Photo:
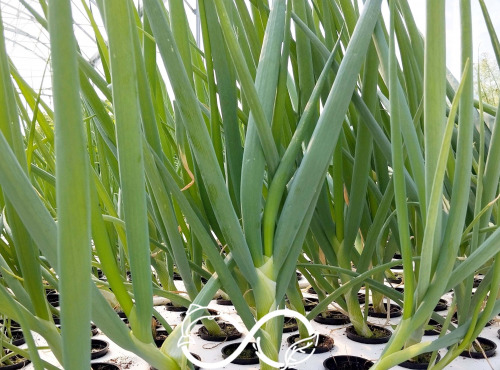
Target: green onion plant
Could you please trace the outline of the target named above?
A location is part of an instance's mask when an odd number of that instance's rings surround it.
[[[50,38],[53,104],[43,99],[40,87],[28,85],[7,55],[0,13],[0,207],[0,314],[18,322],[26,334],[28,350],[18,350],[1,337],[2,362],[9,349],[29,358],[37,368],[55,368],[41,360],[30,330],[42,336],[63,368],[88,370],[90,363],[89,323],[91,319],[115,344],[138,355],[157,369],[191,368],[176,344],[182,332],[163,323],[170,335],[159,350],[153,343],[152,316],[164,321],[153,306],[153,296],[161,296],[180,306],[207,305],[219,290],[230,298],[247,330],[265,314],[286,305],[305,314],[296,274],[298,268],[319,294],[320,304],[306,316],[311,319],[334,301],[349,315],[358,334],[373,336],[356,296],[362,285],[375,310],[384,312],[386,297],[403,306],[403,317],[374,369],[388,369],[419,354],[449,347],[448,353],[432,368],[443,368],[471,344],[489,320],[499,312],[500,267],[497,194],[500,175],[498,109],[474,97],[471,0],[460,0],[462,74],[457,82],[446,69],[445,0],[427,1],[427,25],[423,35],[417,28],[407,0],[389,0],[389,17],[382,16],[383,0],[349,1],[323,0],[197,0],[200,40],[192,32],[183,0],[143,0],[138,8],[132,0],[80,2],[93,31],[100,61],[97,67],[82,56],[74,32],[70,0],[40,0],[36,9],[24,0],[19,0]],[[258,332],[265,354],[277,362],[283,322],[273,319]],[[404,295],[386,284],[396,251],[402,254]],[[450,331],[432,342],[421,342],[425,326],[431,316],[445,322]],[[432,312],[440,297],[452,288],[455,298],[445,319]],[[479,1],[499,66],[500,44],[484,1]],[[60,312],[48,303],[45,290],[56,289],[62,299]],[[184,280],[185,293],[178,292],[173,282],[176,273]],[[211,334],[222,330],[214,320],[203,321]],[[479,271],[485,277],[472,295],[473,278]],[[122,310],[131,323],[127,327],[115,312]],[[54,325],[53,314],[61,316],[61,331]],[[456,309],[459,322],[449,324]],[[487,114],[496,122],[488,126]]]

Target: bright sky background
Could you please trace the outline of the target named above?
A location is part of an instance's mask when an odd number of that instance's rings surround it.
[[[23,7],[18,0],[0,0],[0,7],[4,24],[7,41],[7,50],[17,68],[28,82],[36,89],[40,87],[49,52],[49,40],[47,35]],[[459,0],[446,0],[447,42],[447,66],[456,77],[461,76],[460,65],[460,33]],[[80,5],[74,8],[75,30],[80,47],[84,56],[89,59],[96,55],[96,49],[91,30],[79,0],[73,2]],[[491,45],[478,0],[472,0],[474,45],[474,63],[477,63],[478,53],[487,53],[493,56]],[[422,33],[425,33],[425,0],[408,0],[412,9],[416,22]],[[496,30],[500,36],[500,0],[485,0]],[[50,66],[42,86],[44,95],[51,95]],[[34,8],[40,11],[37,0],[27,0]],[[195,7],[196,0],[185,0],[191,7]],[[190,20],[194,26],[194,15],[190,14]],[[98,13],[94,4],[93,10]]]
[[[446,16],[447,38],[447,65],[450,70],[456,77],[460,77],[461,73],[460,62],[460,34],[461,30],[460,25],[459,0],[446,0]],[[478,0],[472,0],[472,14],[473,30],[474,52],[474,63],[477,63],[478,53],[487,53],[494,57],[489,36]],[[417,24],[422,33],[425,33],[425,15],[426,13],[424,0],[408,0],[415,18]],[[498,36],[500,37],[500,0],[485,0],[486,5]]]

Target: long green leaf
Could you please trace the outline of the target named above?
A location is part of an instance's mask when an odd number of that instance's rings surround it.
[[[157,0],[146,0],[144,3],[146,12],[150,20],[154,35],[158,35],[156,39],[161,54],[183,117],[183,121],[186,127],[191,145],[217,219],[226,241],[233,252],[235,260],[241,271],[251,284],[257,282],[257,275],[254,269],[247,264],[252,260],[231,201],[212,146],[206,144],[211,142],[198,105],[193,106],[192,102],[197,100],[192,89],[188,88],[189,84],[187,76],[179,56],[176,52],[177,47],[173,41],[172,35],[163,11],[161,3]]]
[[[71,2],[67,0],[56,3],[52,0],[49,9],[49,27],[52,56],[53,82],[55,117],[56,175],[56,193],[58,209],[57,240],[62,333],[63,347],[63,366],[78,369],[87,369],[90,365],[90,339],[88,335],[88,329],[90,321],[90,222],[88,162],[83,127],[82,113],[79,95],[79,85],[76,43],[72,28]]]
[[[113,100],[115,113],[120,179],[122,188],[124,217],[127,226],[126,232],[132,279],[136,301],[131,313],[130,321],[135,335],[142,341],[146,343],[152,342],[152,335],[149,321],[152,314],[152,289],[150,275],[149,234],[148,236],[145,184],[141,134],[141,126],[139,118],[136,65],[134,59],[133,35],[130,26],[131,11],[130,4],[127,0],[105,2],[105,16],[110,46],[111,66],[111,73],[113,89]]]
[[[279,267],[286,257],[290,246],[293,242],[297,231],[301,224],[307,210],[307,206],[312,200],[318,184],[322,181],[331,158],[351,96],[350,92],[354,91],[356,81],[361,65],[364,60],[364,53],[367,49],[380,11],[381,0],[371,0],[366,2],[363,12],[357,24],[356,29],[350,42],[327,101],[321,114],[303,160],[297,172],[284,206],[283,211],[277,226],[275,237],[274,263]]]

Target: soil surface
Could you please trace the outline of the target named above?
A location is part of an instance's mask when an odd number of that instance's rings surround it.
[[[321,334],[320,333],[317,345],[303,348],[303,352],[308,353],[312,352],[313,348],[315,351],[315,353],[321,353],[326,352],[332,349],[334,345],[334,340],[328,336]],[[288,343],[294,343],[301,340],[300,336],[301,335],[297,334],[290,337],[289,336]],[[308,342],[306,341],[298,345],[299,348],[304,347]]]
[[[297,320],[295,318],[291,317],[285,317],[284,319],[283,332],[287,333],[288,332],[292,332],[297,330],[298,328]]]
[[[372,304],[370,304],[368,310],[368,316],[376,317],[380,317],[383,318],[387,316],[387,312],[383,312],[376,310],[375,309]],[[392,304],[390,304],[390,311],[389,316],[392,317],[397,317],[402,315],[402,311],[400,307],[396,305]],[[384,304],[384,307],[386,311],[387,309],[387,304]]]
[[[213,335],[207,331],[207,327],[203,326],[199,329],[198,333],[203,339],[212,341],[216,341],[233,340],[228,338],[234,337],[234,340],[242,335],[233,325],[228,323],[223,322],[218,324],[221,329],[224,335]]]
[[[326,369],[341,370],[368,370],[374,363],[361,357],[354,356],[350,356],[342,355],[340,356],[335,356],[331,357],[324,361],[324,366]]]
[[[257,352],[253,345],[249,343],[244,349],[237,357],[237,358],[248,359],[255,358],[257,357],[256,352]],[[236,343],[238,344],[231,345],[225,348],[224,349],[224,353],[227,357],[231,356],[238,347],[240,343]]]
[[[368,325],[373,334],[373,336],[369,338],[383,338],[387,337],[390,332],[388,329],[374,325]],[[350,332],[359,336],[361,336],[362,335],[358,334],[354,327],[355,326],[350,326],[345,330],[350,331]]]

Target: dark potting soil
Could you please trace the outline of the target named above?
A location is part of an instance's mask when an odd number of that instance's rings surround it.
[[[435,305],[434,312],[444,311],[448,308],[448,304],[446,300],[444,299],[440,299],[436,306]]]
[[[348,338],[355,341],[360,343],[373,344],[379,344],[388,342],[392,334],[391,331],[383,327],[378,326],[374,325],[368,325],[369,329],[373,332],[373,336],[369,338],[362,336],[357,333],[353,325],[346,327],[346,334]]]
[[[394,318],[394,317],[398,317],[402,315],[402,308],[394,304],[390,304],[390,308],[389,317]],[[387,312],[376,312],[372,304],[369,304],[368,312],[368,316],[374,317],[383,318],[387,317]],[[384,304],[384,307],[387,311],[387,304]]]
[[[15,346],[19,346],[25,343],[25,340],[23,332],[20,330],[13,330],[11,331],[12,337],[12,344]]]
[[[246,365],[247,364],[255,364],[259,363],[259,359],[257,355],[257,351],[252,343],[248,343],[243,350],[231,363]],[[222,348],[221,350],[223,358],[226,358],[232,355],[237,349],[240,345],[240,343],[233,343]]]
[[[170,302],[165,305],[167,310],[167,311],[176,312],[185,312],[187,311],[187,307],[174,305],[172,302]]]
[[[215,298],[217,304],[227,306],[229,306],[233,305],[231,300],[223,298],[222,296],[219,296]]]
[[[327,310],[317,315],[314,319],[316,322],[329,325],[342,325],[350,323],[350,320],[348,316],[341,312],[336,310]]]
[[[427,325],[428,325],[427,329],[424,330],[424,335],[428,336],[431,335],[439,335],[441,331],[442,327],[443,326],[436,321],[437,320],[431,319],[430,319]]]
[[[454,324],[457,324],[458,322],[458,316],[456,311],[452,316],[451,322]],[[497,320],[493,319],[489,321],[485,324],[485,327],[488,327],[495,323],[496,321]]]
[[[48,293],[46,296],[49,303],[51,305],[54,307],[58,307],[59,305],[59,293],[55,292],[53,293]]]
[[[323,363],[324,369],[333,370],[368,370],[374,363],[368,360],[361,357],[353,356],[342,355],[340,356],[333,356],[326,359]]]
[[[475,341],[473,342],[471,347],[467,350],[463,351],[460,355],[464,357],[467,357],[479,359],[486,357],[494,357],[497,346],[494,342],[486,338],[481,337],[477,337]]]
[[[395,277],[393,277],[387,278],[388,281],[393,284],[401,284],[403,281],[402,276],[399,276],[399,274],[395,274]]]
[[[98,334],[98,330],[96,325],[95,324],[91,324],[91,336],[94,336]]]
[[[109,343],[103,340],[97,339],[92,339],[91,342],[91,359],[94,359],[99,358],[105,355],[109,350]]]
[[[303,301],[303,303],[305,311],[310,311],[316,307],[319,302],[320,301],[316,298],[304,298]]]
[[[91,369],[94,370],[121,370],[119,369],[121,368],[116,365],[108,363],[92,363],[91,365]]]
[[[116,311],[117,315],[121,318],[127,318],[126,314],[122,311]]]
[[[364,293],[358,292],[357,295],[358,303],[363,304],[366,302],[366,295]]]
[[[286,317],[284,318],[283,333],[287,333],[292,332],[298,330],[298,326],[297,321],[295,318],[291,317]]]
[[[419,355],[413,358],[403,362],[398,365],[405,368],[414,369],[427,369],[431,360],[432,356],[432,352],[428,352]],[[438,352],[435,362],[439,361],[440,357],[440,355]]]
[[[314,346],[314,345],[308,347],[302,348],[309,342],[307,341],[301,343],[297,346],[305,353],[311,353],[314,349],[314,353],[322,353],[330,351],[334,345],[334,340],[326,335],[320,334],[318,339],[318,343]],[[300,334],[295,334],[287,337],[287,343],[291,346],[296,342],[301,340]]]
[[[218,342],[227,341],[233,340],[241,337],[242,333],[239,332],[233,325],[228,323],[223,322],[218,324],[223,333],[220,335],[214,335],[208,332],[207,328],[203,325],[198,331],[198,335],[203,339],[209,341],[214,341]]]
[[[156,345],[158,348],[161,347],[168,336],[168,332],[166,330],[162,329],[160,330],[156,330],[154,334],[154,341]]]
[[[476,278],[478,277],[474,278],[473,287],[476,288],[479,286],[483,279],[481,278]]]
[[[8,319],[4,321],[3,319],[0,319],[0,326],[9,326],[11,330],[20,329],[21,327],[19,323],[13,320],[10,320]]]
[[[19,355],[15,355],[9,359],[11,363],[12,364],[6,364],[0,363],[0,369],[5,370],[9,370],[20,369],[29,364],[30,362],[31,361]]]

